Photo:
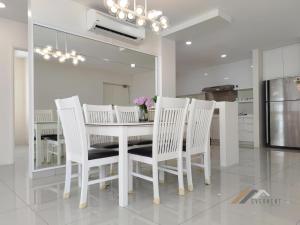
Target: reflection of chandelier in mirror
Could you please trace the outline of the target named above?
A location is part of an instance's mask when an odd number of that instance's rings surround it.
[[[130,22],[134,22],[139,26],[145,26],[147,21],[151,24],[151,27],[153,31],[158,32],[162,29],[166,29],[168,26],[168,21],[167,17],[163,16],[162,15],[162,11],[154,10],[147,10],[147,0],[145,0],[144,6],[136,4],[136,0],[134,0],[133,9],[133,10],[129,9],[129,0],[118,0],[117,2],[114,0],[104,0],[105,5],[110,13],[111,14],[115,16],[119,19],[122,20],[126,20]]]
[[[53,47],[49,45],[43,48],[38,48],[40,47],[35,48],[35,53],[36,53],[42,56],[45,60],[49,60],[52,58],[50,57],[57,59],[60,63],[64,63],[65,61],[70,59],[74,65],[76,65],[80,62],[84,62],[86,58],[81,55],[78,55],[75,50],[73,50],[70,52],[68,52],[67,45],[67,38],[65,33],[65,49],[64,54],[58,47],[58,33],[56,33],[56,46],[54,50]]]

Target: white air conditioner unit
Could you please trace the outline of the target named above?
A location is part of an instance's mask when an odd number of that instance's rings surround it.
[[[116,18],[109,15],[93,9],[89,9],[87,12],[87,22],[88,30],[98,32],[103,32],[112,34],[127,38],[133,40],[139,41],[145,39],[145,29],[144,27],[140,27],[134,24],[129,23],[124,21],[121,21]]]

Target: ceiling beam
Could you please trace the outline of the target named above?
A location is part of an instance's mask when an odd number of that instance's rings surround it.
[[[173,26],[166,30],[160,33],[164,37],[177,32],[193,26],[213,19],[220,18],[228,22],[229,23],[231,23],[232,19],[230,16],[222,12],[222,11],[218,9],[214,9],[212,10],[197,16],[191,19],[178,24],[178,25]]]

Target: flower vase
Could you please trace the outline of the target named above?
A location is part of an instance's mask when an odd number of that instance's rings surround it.
[[[139,120],[142,122],[148,121],[148,113],[145,109],[141,109],[140,107],[139,118]]]

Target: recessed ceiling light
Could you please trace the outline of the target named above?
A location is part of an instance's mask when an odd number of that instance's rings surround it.
[[[253,70],[254,66],[253,65],[250,66]]]
[[[105,58],[104,57],[103,61],[108,62],[109,62],[109,59]]]
[[[229,78],[228,77],[224,77],[224,80],[229,80]]]
[[[2,2],[0,2],[0,8],[6,8],[6,5]]]
[[[193,43],[190,41],[186,41],[186,45],[191,45]]]
[[[205,74],[204,72],[204,76],[208,76],[208,75],[207,71]]]
[[[133,62],[131,65],[131,68],[135,68],[136,66]]]
[[[219,57],[224,58],[228,57],[227,56],[227,54],[223,54]]]

